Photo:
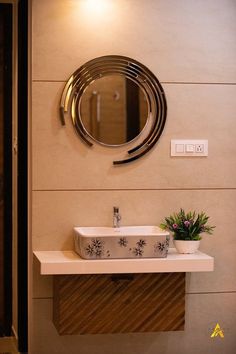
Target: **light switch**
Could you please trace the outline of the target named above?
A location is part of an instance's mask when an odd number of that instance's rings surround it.
[[[185,147],[185,151],[188,152],[194,152],[195,151],[194,146],[193,144],[186,144]]]
[[[175,148],[176,153],[183,153],[184,151],[184,144],[177,144],[176,143]]]
[[[189,158],[190,157],[201,157],[208,156],[208,140],[204,139],[191,139],[172,139],[171,142],[171,156],[185,156]]]

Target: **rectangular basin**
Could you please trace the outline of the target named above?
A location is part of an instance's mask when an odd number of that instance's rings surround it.
[[[74,232],[75,250],[83,259],[96,259],[129,258],[164,258],[167,256],[170,236],[168,232],[162,230],[156,226],[125,226],[117,228],[109,227],[74,227]]]

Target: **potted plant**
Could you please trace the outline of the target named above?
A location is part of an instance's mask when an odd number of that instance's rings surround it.
[[[174,213],[168,217],[165,217],[165,221],[159,226],[164,230],[169,230],[173,235],[174,245],[179,253],[194,253],[199,247],[200,242],[201,238],[200,234],[203,233],[212,234],[213,230],[215,226],[211,226],[207,225],[209,217],[203,211],[197,215],[195,211],[191,211],[187,213],[181,208],[178,213]]]

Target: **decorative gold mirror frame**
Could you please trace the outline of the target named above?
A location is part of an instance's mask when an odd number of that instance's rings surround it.
[[[69,113],[76,131],[83,141],[89,146],[93,146],[93,140],[90,135],[84,127],[80,114],[79,106],[81,98],[88,85],[97,79],[106,76],[116,74],[124,76],[134,81],[145,93],[148,103],[149,110],[148,119],[151,119],[151,124],[148,132],[141,143],[127,151],[129,157],[122,160],[113,161],[113,165],[118,165],[128,163],[137,159],[144,155],[154,147],[161,135],[165,124],[167,112],[167,106],[164,91],[158,80],[152,72],[146,67],[135,60],[127,57],[116,55],[109,55],[96,58],[86,63],[74,72],[66,83],[61,97],[60,106],[60,114],[61,124],[65,126],[65,114]]]

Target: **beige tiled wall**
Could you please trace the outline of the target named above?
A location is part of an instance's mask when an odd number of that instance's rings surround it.
[[[32,344],[35,349],[32,353],[43,354],[63,354],[67,353],[74,354],[83,353],[102,354],[126,354],[130,353],[141,354],[179,354],[183,353],[200,354],[206,353],[233,354],[235,350],[234,328],[236,323],[234,314],[232,310],[236,305],[236,295],[231,293],[219,294],[215,293],[213,294],[204,294],[200,296],[196,294],[186,296],[186,322],[185,331],[173,332],[165,332],[134,334],[87,335],[77,336],[63,336],[59,339],[56,330],[51,321],[52,303],[51,299],[34,299],[34,320],[32,334],[33,335]],[[224,332],[225,336],[222,340],[217,337],[215,340],[210,337],[216,322],[224,324],[225,331]]]
[[[89,336],[58,336],[51,321],[52,278],[39,275],[38,264],[34,261],[32,315],[30,333],[30,354],[72,353],[91,354],[109,353],[122,354],[195,353],[233,354],[236,344],[234,337],[236,293],[235,269],[236,265],[234,228],[236,204],[236,146],[234,142],[236,127],[236,61],[236,1],[198,0],[103,0],[107,7],[86,9],[87,0],[33,0],[32,15],[33,78],[32,87],[32,242],[34,250],[59,250],[72,248],[72,226],[77,225],[111,225],[113,205],[120,205],[123,224],[158,224],[164,216],[181,207],[207,212],[216,228],[213,236],[207,236],[202,240],[201,249],[215,257],[215,272],[188,274],[187,279],[186,330],[182,332]],[[113,167],[112,160],[123,156],[124,149],[109,149],[99,146],[89,149],[78,139],[69,120],[64,128],[60,124],[58,110],[59,100],[64,84],[71,73],[87,60],[105,54],[118,54],[132,57],[150,68],[162,83],[166,94],[168,109],[167,123],[159,142],[151,152],[140,160],[126,166]],[[205,158],[170,158],[170,139],[198,138],[209,140],[209,156]],[[210,338],[211,331],[218,321],[225,332],[225,338]]]

